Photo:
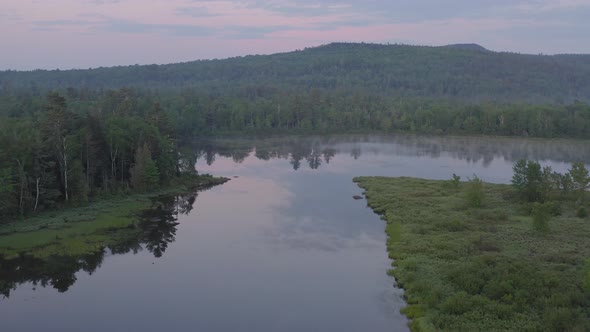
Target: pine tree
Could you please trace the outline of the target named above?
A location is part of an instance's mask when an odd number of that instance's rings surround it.
[[[131,185],[136,191],[143,192],[153,189],[158,186],[159,178],[159,172],[157,167],[152,158],[150,150],[147,144],[145,144],[137,149],[134,157],[135,163],[130,171],[131,175]]]

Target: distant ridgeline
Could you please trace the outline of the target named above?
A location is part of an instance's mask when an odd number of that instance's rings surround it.
[[[26,72],[10,71],[0,72],[0,116],[11,117],[33,116],[43,109],[48,91],[56,91],[65,97],[72,112],[84,114],[130,116],[142,116],[158,105],[180,136],[249,131],[253,132],[295,130],[313,132],[363,130],[370,131],[406,131],[432,133],[474,134],[589,138],[590,131],[590,55],[530,55],[494,52],[475,44],[460,44],[438,47],[370,44],[334,43],[298,51],[269,55],[257,55],[218,60],[206,60],[164,65],[140,65],[82,70],[38,70]]]
[[[232,88],[274,90],[288,89],[303,92],[313,89],[328,90],[361,90],[385,96],[438,98],[443,97],[472,101],[545,102],[569,103],[575,100],[590,101],[590,55],[529,55],[493,52],[475,44],[460,44],[443,47],[340,43],[336,43],[298,51],[269,55],[246,56],[220,60],[206,60],[164,65],[140,65],[82,70],[38,70],[27,72],[6,71],[0,73],[0,84],[3,89],[27,88],[33,91],[74,87],[80,89],[113,89],[127,87],[162,89],[197,88],[212,92],[226,93],[225,89]]]

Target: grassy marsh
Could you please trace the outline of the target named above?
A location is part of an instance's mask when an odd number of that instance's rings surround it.
[[[470,207],[465,197],[466,183],[462,182],[455,189],[449,182],[409,178],[362,177],[354,179],[365,191],[369,206],[385,220],[388,237],[387,247],[394,266],[390,272],[404,290],[408,305],[403,311],[412,320],[410,328],[414,331],[590,331],[590,220],[576,217],[576,210],[563,201],[562,214],[551,218],[548,233],[537,233],[532,226],[532,218],[514,197],[512,187],[505,185],[484,183],[484,199],[480,207]]]

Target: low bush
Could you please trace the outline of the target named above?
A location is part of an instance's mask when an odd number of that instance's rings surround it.
[[[484,190],[484,184],[482,180],[475,175],[474,174],[473,178],[468,178],[468,181],[465,194],[468,206],[475,208],[479,208],[482,207],[485,195]]]

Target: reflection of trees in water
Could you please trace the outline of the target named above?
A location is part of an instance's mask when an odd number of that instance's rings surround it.
[[[331,159],[333,158],[336,153],[336,150],[332,148],[325,148],[322,153],[324,159],[327,165],[328,164],[329,164]]]
[[[227,140],[211,142],[204,146],[194,146],[195,150],[203,154],[208,165],[214,162],[216,155],[232,158],[236,162],[240,163],[253,152],[255,157],[261,160],[268,160],[276,158],[287,159],[295,171],[301,167],[302,160],[306,160],[310,169],[318,169],[323,163],[328,164],[337,154],[347,154],[356,160],[364,153],[381,154],[438,158],[445,154],[457,159],[474,163],[481,162],[485,168],[496,158],[502,158],[514,162],[520,159],[545,160],[554,160],[569,163],[580,161],[590,164],[590,145],[587,141],[577,140],[557,140],[501,137],[471,137],[398,135],[392,136],[357,135],[353,136],[305,137],[292,137],[251,140]]]
[[[361,148],[360,146],[355,145],[351,150],[350,154],[356,161],[360,157],[362,153]]]
[[[6,260],[0,258],[0,294],[8,298],[11,291],[21,284],[29,282],[36,286],[46,287],[50,286],[61,292],[67,291],[77,280],[76,273],[82,270],[92,275],[101,265],[106,253],[116,254],[137,253],[145,249],[157,257],[161,257],[165,252],[169,244],[175,241],[178,215],[191,213],[197,194],[195,193],[190,195],[178,196],[165,196],[159,197],[153,201],[153,208],[144,212],[139,221],[132,229],[116,230],[117,234],[112,234],[113,238],[119,237],[121,239],[117,243],[101,249],[93,254],[73,256],[53,256],[43,259],[22,255],[17,258]]]
[[[306,158],[308,162],[309,167],[312,169],[318,169],[322,162],[322,156],[320,152],[318,150],[314,149]]]
[[[52,256],[46,259],[41,259],[23,255],[17,258],[8,260],[0,260],[0,295],[9,297],[11,290],[15,289],[17,285],[27,282],[31,282],[35,286],[45,287],[50,286],[56,289],[60,292],[66,292],[76,281],[76,272],[82,270],[90,274],[100,267],[104,258],[104,249],[94,254],[79,256]]]

